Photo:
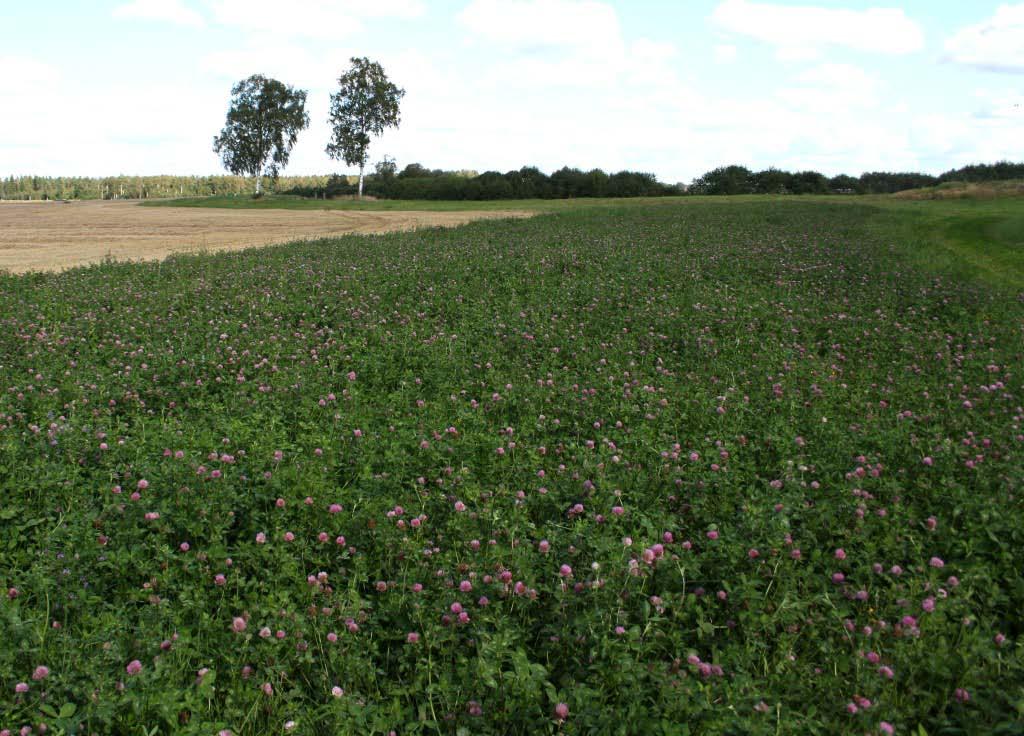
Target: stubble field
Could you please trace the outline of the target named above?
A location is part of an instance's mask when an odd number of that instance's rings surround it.
[[[1024,707],[1024,376],[1024,294],[1018,280],[1020,211],[942,209],[943,229],[918,230],[914,216],[861,204],[793,199],[616,205],[446,229],[356,237],[0,279],[0,729],[58,733],[313,734],[1019,734]]]
[[[301,211],[274,210],[252,211],[166,207],[144,207],[132,201],[85,201],[77,202],[0,202],[0,269],[17,273],[35,270],[53,271],[100,262],[108,257],[117,260],[158,260],[176,253],[232,250],[302,239],[313,239],[352,233],[363,234],[410,230],[421,227],[452,226],[483,218],[524,216],[528,213],[512,211],[470,212],[377,211],[316,209]]]

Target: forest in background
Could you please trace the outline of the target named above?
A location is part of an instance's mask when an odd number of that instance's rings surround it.
[[[866,172],[857,177],[842,175],[829,178],[816,171],[788,172],[773,168],[755,172],[743,166],[719,167],[696,179],[689,188],[689,193],[714,195],[763,194],[886,194],[932,186],[948,182],[983,182],[1024,178],[1024,163],[1002,161],[990,164],[973,164],[950,170],[938,176],[914,172]]]
[[[392,160],[386,157],[365,180],[365,193],[373,197],[403,200],[496,200],[505,199],[662,196],[673,195],[804,194],[887,194],[952,182],[981,182],[1024,179],[1024,164],[1005,161],[988,164],[971,164],[936,176],[913,172],[866,172],[857,177],[846,175],[828,177],[816,171],[789,172],[774,168],[756,172],[738,165],[715,168],[688,184],[665,184],[649,173],[626,171],[609,174],[599,169],[560,168],[549,175],[532,166],[506,172],[445,171],[412,163],[399,171]],[[11,176],[0,180],[0,200],[123,199],[248,195],[253,191],[253,179],[240,176],[161,176],[67,177]],[[357,177],[337,174],[267,178],[269,191],[306,197],[325,198],[355,195]]]
[[[133,199],[250,194],[253,189],[253,178],[233,175],[191,176],[157,175],[149,176],[122,176],[104,177],[68,177],[14,176],[0,179],[0,199],[19,200],[110,199]],[[282,190],[297,187],[324,187],[332,177],[325,175],[309,176],[280,176],[272,189]]]

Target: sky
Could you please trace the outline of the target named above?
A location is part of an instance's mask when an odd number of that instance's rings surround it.
[[[716,166],[731,164],[853,174],[874,170],[940,172],[969,163],[1024,158],[1024,4],[975,0],[819,0],[801,3],[780,0],[202,0],[0,0],[0,175],[214,174],[224,171],[211,143],[223,124],[233,83],[258,72],[307,91],[311,126],[300,135],[284,174],[351,173],[352,169],[327,157],[329,96],[354,55],[379,61],[391,79],[405,90],[401,125],[371,143],[371,164],[389,155],[402,167],[415,161],[431,168],[508,171],[529,164],[548,172],[563,166],[652,172],[665,182],[688,182]]]

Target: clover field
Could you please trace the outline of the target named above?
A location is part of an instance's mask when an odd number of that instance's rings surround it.
[[[481,222],[455,229],[339,239],[133,265],[111,263],[59,273],[0,277],[0,734],[688,734],[1024,734],[1024,299],[1019,288],[928,267],[927,239],[900,240],[871,205],[814,201],[707,202],[567,209],[528,220]]]

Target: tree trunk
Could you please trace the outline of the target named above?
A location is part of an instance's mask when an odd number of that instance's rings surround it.
[[[363,188],[364,168],[361,164],[359,173],[358,190],[358,199],[362,200]]]
[[[255,193],[257,197],[262,196],[262,176],[258,173],[255,177]]]

